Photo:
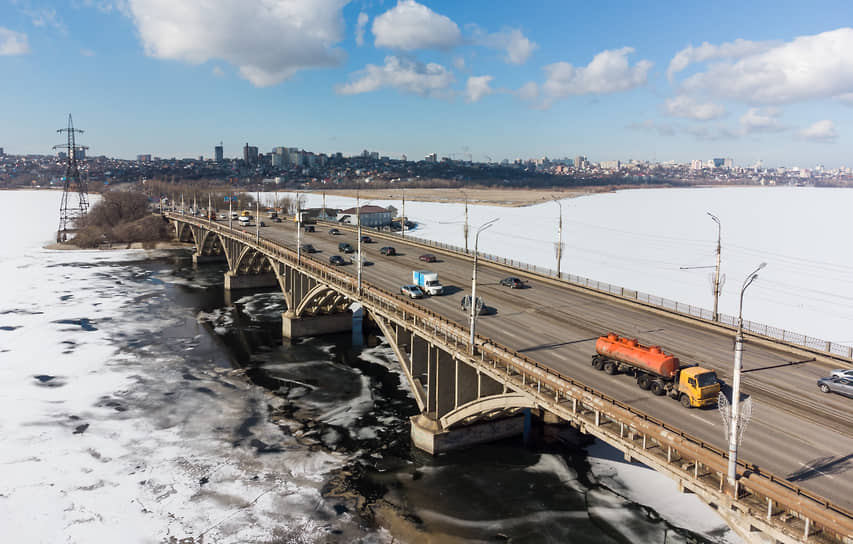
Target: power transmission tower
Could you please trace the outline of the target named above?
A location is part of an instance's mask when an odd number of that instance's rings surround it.
[[[81,177],[77,163],[78,152],[83,154],[88,147],[76,145],[75,134],[85,132],[73,127],[72,117],[69,113],[67,128],[57,129],[58,133],[66,133],[67,143],[53,146],[54,150],[63,149],[67,152],[67,164],[60,209],[60,219],[57,234],[57,242],[67,242],[67,232],[70,224],[86,215],[89,206],[87,184]],[[69,206],[69,193],[76,189],[77,195],[77,206]]]

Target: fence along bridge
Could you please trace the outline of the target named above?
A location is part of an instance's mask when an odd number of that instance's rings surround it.
[[[407,378],[420,412],[411,422],[411,438],[417,447],[433,454],[520,433],[520,410],[529,409],[547,423],[566,423],[621,450],[629,460],[636,460],[672,478],[683,492],[692,492],[714,508],[748,542],[838,542],[853,544],[853,513],[772,473],[739,459],[737,488],[729,489],[726,483],[727,452],[515,351],[479,334],[470,346],[468,329],[444,317],[362,280],[361,290],[353,276],[309,258],[299,258],[295,250],[259,236],[180,214],[166,213],[179,240],[196,244],[195,262],[226,260],[225,289],[280,287],[288,309],[282,316],[284,336],[290,338],[351,330],[351,303],[358,303],[380,329],[391,346]]]

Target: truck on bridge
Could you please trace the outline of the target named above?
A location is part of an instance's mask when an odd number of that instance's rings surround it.
[[[667,394],[672,398],[680,401],[683,406],[688,408],[716,405],[720,387],[715,371],[695,365],[682,365],[677,357],[663,352],[659,346],[642,346],[637,340],[621,337],[612,332],[607,335],[599,337],[595,345],[596,353],[592,358],[592,366],[611,375],[622,373],[633,375],[641,389],[651,390],[653,394],[660,396]]]
[[[430,295],[441,295],[443,292],[443,287],[438,278],[438,273],[432,272],[425,270],[413,270],[413,283],[419,286]]]

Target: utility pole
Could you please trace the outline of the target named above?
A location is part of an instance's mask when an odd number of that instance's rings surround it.
[[[465,204],[464,208],[465,212],[465,220],[463,228],[464,238],[465,252],[467,255],[468,251],[468,234],[469,230],[468,211],[468,199],[466,194],[465,199]]]
[[[712,318],[714,321],[718,321],[718,302],[721,289],[720,282],[721,250],[721,223],[719,218],[709,212],[706,212],[718,226],[718,233],[716,251],[716,263],[714,281],[714,300]]]
[[[77,165],[77,152],[87,150],[87,146],[77,146],[74,135],[85,131],[74,128],[71,114],[69,114],[67,128],[57,129],[58,133],[66,133],[67,143],[53,146],[53,149],[65,149],[67,154],[66,172],[63,187],[63,193],[60,206],[60,218],[57,233],[57,242],[67,242],[67,231],[71,223],[85,216],[89,208],[87,184],[81,176]],[[68,206],[69,195],[72,189],[72,185],[76,185],[78,204],[76,208]]]
[[[744,292],[754,280],[758,278],[758,272],[765,267],[767,263],[761,263],[756,269],[747,276],[741,289],[735,346],[730,422],[729,427],[729,452],[727,476],[728,484],[736,497],[737,490],[737,474],[736,470],[737,464],[740,419],[739,411],[740,407],[740,387],[743,351],[743,328],[742,311]]]
[[[557,274],[557,278],[560,279],[561,277],[561,265],[563,244],[562,239],[562,228],[563,224],[562,217],[562,204],[556,197],[552,199],[559,206],[558,238],[558,242],[556,248]]]

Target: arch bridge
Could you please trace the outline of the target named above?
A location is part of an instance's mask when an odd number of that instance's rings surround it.
[[[226,261],[225,287],[231,289],[278,286],[284,295],[288,310],[282,314],[284,336],[290,338],[351,330],[351,306],[357,302],[382,331],[403,370],[420,412],[411,422],[411,437],[416,447],[434,454],[521,433],[522,412],[532,412],[547,423],[567,423],[620,449],[628,460],[636,460],[676,481],[680,491],[694,493],[713,508],[748,542],[837,542],[853,544],[853,513],[751,464],[739,462],[737,483],[732,490],[726,481],[727,453],[685,432],[495,342],[478,334],[471,345],[467,329],[444,317],[364,281],[360,289],[355,277],[310,258],[300,257],[294,249],[259,236],[180,214],[166,213],[179,240],[196,244],[194,262]]]

